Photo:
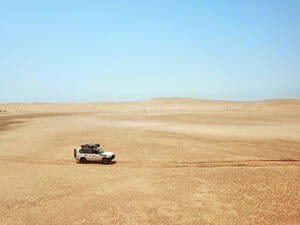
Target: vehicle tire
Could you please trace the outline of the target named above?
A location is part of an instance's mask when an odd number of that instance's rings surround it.
[[[74,149],[74,158],[76,158],[76,149]]]
[[[80,163],[85,164],[87,161],[85,157],[81,157],[83,158],[80,158]]]
[[[102,163],[104,164],[108,164],[110,161],[110,159],[106,158],[102,158]]]

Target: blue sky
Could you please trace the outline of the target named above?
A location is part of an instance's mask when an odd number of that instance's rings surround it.
[[[300,1],[285,0],[255,1],[228,0],[220,1],[98,1],[94,0],[80,1],[12,1],[0,1],[0,102],[33,102],[37,101],[58,102],[87,102],[141,100],[159,97],[188,97],[210,99],[255,100],[274,98],[300,98]]]

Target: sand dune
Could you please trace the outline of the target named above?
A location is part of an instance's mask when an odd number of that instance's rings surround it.
[[[283,99],[246,102],[217,101],[176,98],[160,98],[146,101],[111,103],[36,103],[24,104],[18,103],[0,104],[0,224],[189,224],[300,224],[300,99]],[[116,158],[111,165],[103,165],[99,163],[77,164],[73,158],[73,148],[87,142],[98,142],[106,149],[115,152]]]

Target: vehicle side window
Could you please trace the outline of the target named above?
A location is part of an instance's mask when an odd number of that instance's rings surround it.
[[[89,154],[93,154],[93,149],[87,149],[87,153]]]
[[[81,149],[81,153],[85,154],[89,153],[88,150],[89,149]]]
[[[79,152],[85,154],[97,154],[97,150],[89,149],[80,149]]]

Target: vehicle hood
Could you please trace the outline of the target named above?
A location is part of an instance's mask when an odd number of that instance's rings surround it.
[[[105,152],[101,154],[102,156],[109,157],[113,156],[115,154],[112,152]]]

